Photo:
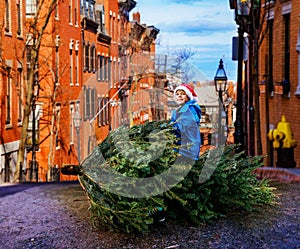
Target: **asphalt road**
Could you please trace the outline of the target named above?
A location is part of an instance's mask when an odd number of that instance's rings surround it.
[[[258,211],[250,213],[233,213],[228,216],[194,228],[188,224],[176,224],[168,220],[149,235],[124,234],[102,230],[94,228],[90,219],[89,204],[88,198],[78,182],[62,182],[60,183],[35,183],[0,185],[0,249],[29,249],[33,248],[40,249],[47,248],[56,249],[71,249],[75,248],[82,249],[92,249],[96,248],[103,249],[148,249],[152,248],[165,249],[216,249],[226,248],[231,249],[252,249],[256,248],[271,249],[300,249],[300,212],[299,208],[300,200],[300,183],[291,184],[273,183],[279,198],[277,205],[262,208]]]

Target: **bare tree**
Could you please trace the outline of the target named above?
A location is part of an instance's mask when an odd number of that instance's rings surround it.
[[[167,74],[172,77],[178,78],[183,83],[188,83],[192,81],[196,75],[199,70],[199,69],[194,66],[191,62],[191,58],[198,52],[190,47],[183,47],[181,48],[172,50],[168,49],[167,50],[165,54],[166,55],[160,55],[160,57],[158,57],[157,66],[157,70],[158,72]],[[164,58],[165,56],[164,66],[162,69],[161,64],[162,62],[161,57]],[[170,86],[173,87],[175,86]]]
[[[23,117],[22,124],[21,136],[19,146],[18,157],[16,170],[14,176],[14,181],[16,182],[20,181],[20,172],[21,166],[24,162],[25,148],[28,130],[29,118],[30,114],[32,110],[32,106],[38,97],[34,91],[38,90],[40,78],[39,73],[39,68],[40,50],[42,45],[44,41],[43,39],[45,34],[47,34],[47,27],[49,23],[51,17],[57,5],[58,0],[52,0],[50,1],[44,0],[40,1],[37,1],[36,11],[35,15],[31,18],[26,20],[26,28],[28,32],[27,39],[25,46],[23,59],[28,57],[26,68],[22,60],[19,62],[23,64],[23,68],[27,69],[25,92],[26,99],[24,105],[24,113]],[[32,129],[36,129],[33,126]],[[34,137],[31,139],[35,139]]]

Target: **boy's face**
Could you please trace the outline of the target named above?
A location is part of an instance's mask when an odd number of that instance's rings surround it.
[[[189,99],[186,93],[184,92],[186,91],[181,90],[177,90],[175,94],[175,102],[176,100],[177,104],[182,105],[188,101]]]

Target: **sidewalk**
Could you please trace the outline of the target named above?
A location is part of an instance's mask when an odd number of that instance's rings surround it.
[[[292,168],[272,167],[261,167],[256,170],[256,172],[259,178],[267,178],[275,181],[287,183],[293,183],[300,182],[300,168]]]

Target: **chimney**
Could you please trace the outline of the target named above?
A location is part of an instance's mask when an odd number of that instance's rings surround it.
[[[139,12],[135,12],[134,14],[133,12],[132,18],[133,16],[133,20],[138,22],[139,24],[140,22],[140,13]]]

